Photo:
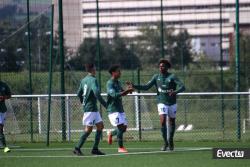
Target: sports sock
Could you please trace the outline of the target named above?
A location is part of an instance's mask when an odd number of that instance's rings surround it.
[[[111,132],[111,136],[116,136],[118,132],[118,129],[116,129]]]
[[[172,123],[171,122],[169,126],[171,127],[169,127],[170,131],[169,136],[169,142],[172,143],[173,141],[174,134],[175,132],[175,128],[176,124],[175,123],[175,119]]]
[[[118,129],[117,136],[118,144],[120,148],[123,147],[123,135],[124,131],[120,129]]]
[[[5,136],[3,133],[0,133],[0,141],[1,141],[3,146],[6,147],[6,143]]]
[[[98,145],[99,145],[102,133],[102,131],[98,130],[96,132],[95,139],[93,147],[93,149],[98,149]]]
[[[90,134],[89,132],[84,132],[82,136],[81,136],[79,141],[77,145],[76,144],[76,148],[79,148],[80,149],[85,142],[87,138]]]
[[[164,140],[166,146],[167,144],[167,128],[165,123],[161,128],[162,136]]]

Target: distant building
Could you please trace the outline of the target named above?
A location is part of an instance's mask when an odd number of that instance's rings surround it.
[[[62,0],[63,4],[63,17],[64,35],[65,45],[68,49],[70,55],[74,54],[77,50],[77,49],[83,40],[84,37],[82,35],[82,21],[81,19],[82,15],[81,0]],[[55,31],[58,31],[58,0],[53,0],[53,1],[55,5],[55,12],[54,10],[55,16],[55,23],[54,27]]]
[[[164,24],[175,28],[177,34],[180,29],[186,28],[192,37],[193,52],[198,54],[203,53],[216,62],[220,59],[220,9],[220,0],[163,0],[164,20]],[[119,27],[120,35],[127,38],[132,38],[139,34],[140,34],[139,28],[146,25],[155,26],[161,19],[160,13],[161,5],[161,0],[128,0],[124,1],[120,0],[99,0],[99,4],[100,38],[112,38],[115,27]],[[73,0],[69,1],[63,0],[64,10],[64,25],[66,45],[70,47],[74,46],[74,51],[84,39],[88,37],[96,37],[96,0]],[[229,51],[230,37],[234,32],[235,0],[222,0],[222,23],[223,59],[227,61],[229,60]],[[240,23],[249,28],[250,19],[249,15],[250,9],[250,0],[240,0]]]

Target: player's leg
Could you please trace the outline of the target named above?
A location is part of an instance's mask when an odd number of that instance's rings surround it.
[[[118,144],[119,148],[118,146],[118,152],[124,153],[128,151],[126,149],[123,145],[123,135],[125,131],[126,133],[127,125],[127,121],[126,116],[124,112],[123,113],[115,112],[116,113],[111,113],[109,114],[109,118],[110,122],[112,125],[117,127],[116,132],[112,134],[115,135],[116,133],[117,137]]]
[[[99,112],[96,112],[96,115],[95,122],[97,122],[96,125],[96,132],[95,139],[92,151],[91,153],[97,155],[103,155],[105,154],[98,149],[98,148],[102,134],[102,131],[104,127],[102,119]]]
[[[108,144],[110,144],[111,145],[113,141],[112,138],[113,136],[117,136],[118,130],[117,128],[111,131],[108,131],[107,134],[107,138]]]
[[[113,136],[117,136],[118,130],[117,128],[113,130],[108,133],[108,136],[109,134],[112,139]],[[112,140],[111,142],[108,143],[111,144],[112,144]]]
[[[170,106],[169,107],[169,124],[168,122],[169,128],[169,148],[171,151],[174,150],[174,136],[176,125],[176,117],[177,105],[175,104]]]
[[[107,138],[108,144],[112,144],[112,138],[113,136],[117,136],[118,131],[117,124],[119,120],[117,120],[118,116],[119,113],[117,112],[113,112],[115,113],[110,113],[108,116],[111,124],[115,127],[117,128],[111,131],[107,132]]]
[[[118,130],[117,134],[117,138],[119,149],[118,147],[118,152],[123,153],[124,153],[128,152],[126,148],[124,147],[123,142],[123,135],[126,131],[127,127],[127,125],[121,124],[117,126]]]
[[[77,155],[82,155],[82,154],[81,150],[80,150],[83,145],[88,137],[91,133],[93,128],[93,116],[92,112],[86,112],[85,114],[84,112],[83,121],[83,125],[85,125],[85,128],[83,133],[79,140],[79,141],[75,147],[75,150],[72,152]]]
[[[158,110],[159,118],[160,116],[160,121],[161,131],[164,142],[164,144],[161,149],[162,151],[166,151],[168,146],[167,133],[167,127],[166,123],[167,119],[168,108],[165,104],[159,103],[157,106]]]
[[[75,147],[75,150],[73,152],[74,154],[79,155],[83,155],[81,151],[81,148],[90,134],[91,134],[93,127],[91,126],[86,126],[84,131],[82,135],[79,140],[79,141]]]
[[[4,125],[5,115],[7,113],[0,113],[0,141],[2,144],[4,148],[4,152],[6,153],[11,151],[10,150],[6,145],[6,143],[5,136],[3,130]]]
[[[119,113],[118,117],[119,123],[117,126],[118,130],[117,135],[118,144],[119,148],[118,147],[118,152],[122,153],[126,153],[128,152],[126,148],[124,147],[123,142],[123,134],[126,132],[127,128],[127,121],[125,113],[123,112],[124,113]]]
[[[174,136],[176,124],[175,123],[175,118],[169,118],[169,148],[171,151],[174,150]]]
[[[165,114],[161,114],[160,117],[161,131],[164,142],[164,144],[161,149],[162,151],[166,151],[168,146],[167,131],[167,127],[166,123],[167,115]]]
[[[3,131],[3,124],[0,124],[0,140],[4,148],[5,146],[6,148],[6,144],[5,137]]]

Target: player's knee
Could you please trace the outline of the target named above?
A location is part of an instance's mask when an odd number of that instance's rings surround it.
[[[86,127],[85,129],[85,133],[86,132],[90,134],[91,133],[93,128],[91,127]]]
[[[97,130],[102,131],[104,128],[104,124],[102,122],[97,124],[96,125]]]
[[[124,132],[122,133],[126,132],[127,126],[125,125],[122,125],[118,126],[119,131]]]
[[[175,118],[171,118],[169,119],[170,125],[175,125]]]
[[[102,125],[98,127],[97,128],[98,131],[102,131],[104,128],[104,126]]]
[[[127,128],[126,124],[123,128],[123,132],[126,132]]]
[[[4,126],[0,125],[0,132],[2,135],[3,131],[3,127]]]
[[[166,122],[161,122],[161,126],[162,128],[166,127]]]

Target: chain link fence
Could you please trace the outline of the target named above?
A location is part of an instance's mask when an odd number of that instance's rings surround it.
[[[242,140],[250,140],[250,111],[249,107],[250,99],[248,94],[242,94],[240,99],[241,117],[237,117],[236,95],[224,95],[223,101],[220,94],[207,95],[194,95],[191,93],[180,94],[178,98],[178,104],[176,126],[176,132],[175,139],[181,141],[192,141],[213,140],[217,141],[236,140],[240,129]],[[33,136],[33,141],[45,142],[47,135],[48,111],[48,99],[47,95],[34,95],[32,98],[33,110],[33,121],[30,120],[29,105],[29,96],[15,96],[6,102],[8,109],[5,128],[6,138],[11,143],[22,141],[29,142],[31,139],[31,131]],[[125,135],[126,141],[161,141],[160,124],[157,108],[155,94],[147,93],[129,95],[123,98],[123,103],[128,122],[128,130]],[[74,95],[65,95],[66,121],[66,135],[68,141],[77,141],[83,130],[82,121],[82,107],[78,98]],[[50,124],[50,141],[62,141],[62,126],[61,103],[61,96],[55,94],[52,98]],[[106,140],[106,131],[113,129],[108,119],[107,113],[104,108],[101,108],[103,121],[105,126],[103,140]],[[90,140],[94,140],[94,133],[91,133]],[[240,119],[240,127],[236,123]]]
[[[109,76],[107,69],[110,65],[116,63],[121,64],[123,71],[122,81],[130,80],[135,83],[146,83],[158,70],[157,64],[160,58],[169,59],[173,66],[171,72],[175,73],[184,82],[187,92],[226,92],[235,91],[237,70],[239,70],[240,80],[239,87],[241,92],[248,91],[250,83],[250,47],[249,22],[250,4],[249,0],[243,0],[239,2],[240,27],[240,55],[239,60],[240,68],[236,70],[235,53],[235,45],[236,5],[234,0],[194,1],[133,0],[127,1],[113,0],[111,4],[109,0],[96,1],[92,0],[62,0],[64,32],[59,33],[59,5],[57,0],[5,0],[0,2],[0,80],[5,82],[10,86],[12,93],[16,95],[39,94],[48,94],[50,38],[53,30],[52,69],[52,94],[75,93],[83,76],[83,65],[90,60],[94,60],[96,64],[101,64],[97,67],[99,74],[98,79],[101,90],[105,90],[105,84]],[[237,116],[236,95],[222,97],[218,95],[210,96],[192,96],[187,95],[179,97],[178,103],[177,126],[176,140],[237,140]],[[46,137],[48,110],[48,96],[32,96],[31,100],[28,96],[14,96],[8,103],[8,116],[6,128],[8,141],[17,141],[45,141]],[[151,95],[137,97],[129,96],[124,98],[124,104],[129,122],[129,130],[126,134],[127,140],[161,140],[155,97]],[[79,133],[82,129],[81,122],[82,115],[80,103],[75,96],[67,96],[65,105],[66,113],[67,136],[68,140],[75,140],[79,138]],[[61,97],[53,97],[51,107],[51,141],[62,141],[62,109]],[[241,134],[243,139],[249,139],[249,120],[248,95],[241,95],[241,130],[247,132]],[[60,35],[64,35],[65,66],[60,69],[62,63],[60,62],[59,39]],[[109,123],[106,112],[102,108],[104,122],[107,129],[112,128]],[[54,2],[55,12],[52,12],[52,2]],[[55,17],[52,29],[52,13]],[[65,93],[61,88],[65,83]],[[96,38],[99,30],[100,39]],[[30,40],[30,49],[27,45]],[[27,17],[31,17],[29,23]],[[99,23],[96,22],[99,16]]]

